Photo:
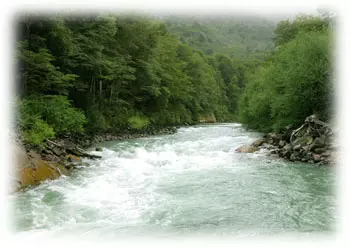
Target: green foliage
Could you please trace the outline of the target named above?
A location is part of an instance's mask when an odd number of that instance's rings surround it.
[[[84,114],[79,110],[73,107],[67,97],[63,96],[46,96],[40,99],[41,108],[39,108],[43,117],[48,124],[52,126],[57,134],[67,134],[75,132],[83,132],[83,127],[86,122]]]
[[[306,27],[302,32],[298,32],[290,41],[283,44],[269,62],[262,66],[247,79],[248,83],[244,92],[240,99],[240,118],[242,122],[246,123],[249,127],[263,131],[273,130],[278,131],[290,124],[301,124],[307,116],[316,113],[324,120],[330,119],[331,113],[331,105],[333,89],[331,78],[332,73],[331,62],[331,37],[330,30],[324,29],[319,29],[319,19],[312,21],[309,19],[295,21],[302,27]],[[311,24],[316,25],[313,29]]]
[[[65,74],[59,71],[58,68],[53,65],[52,62],[54,58],[48,49],[44,48],[41,48],[37,51],[33,51],[28,49],[28,41],[23,42],[19,43],[19,57],[23,63],[23,67],[19,69],[23,72],[23,91],[25,95],[38,94],[36,93],[51,94],[68,94],[68,89],[72,84],[74,80],[77,76],[73,74]]]
[[[137,115],[131,117],[127,120],[129,125],[132,129],[134,129],[138,130],[146,128],[149,124],[149,122],[148,118],[143,116]]]
[[[296,19],[292,21],[288,20],[282,21],[278,24],[275,30],[275,36],[274,40],[277,47],[285,44],[292,40],[300,33],[304,33],[320,31],[324,31],[329,28],[330,20],[327,18],[317,17],[313,16],[301,15],[296,18]]]
[[[186,123],[196,123],[201,116],[213,113],[218,121],[233,121],[239,112],[241,119],[252,127],[263,130],[273,128],[278,129],[288,123],[298,122],[306,114],[315,111],[327,117],[326,93],[332,90],[326,83],[330,77],[327,24],[323,19],[299,18],[295,21],[281,22],[276,29],[276,42],[280,49],[274,52],[273,41],[274,24],[261,18],[197,18],[166,17],[161,21],[147,17],[100,15],[85,17],[57,16],[28,16],[20,19],[17,46],[19,77],[19,94],[26,112],[21,112],[21,130],[32,143],[38,145],[46,138],[84,131],[112,130],[117,131],[130,127],[136,130],[154,126],[180,125]],[[264,61],[272,52],[274,55]]]
[[[19,87],[21,98],[25,98],[31,114],[36,115],[51,127],[57,136],[82,131],[114,130],[125,129],[129,126],[138,129],[148,126],[159,126],[178,125],[197,122],[200,116],[214,113],[218,121],[227,121],[232,120],[237,109],[237,99],[244,86],[244,73],[249,67],[244,66],[249,60],[241,61],[216,53],[225,43],[226,52],[239,52],[243,49],[238,46],[236,51],[233,47],[238,40],[246,45],[248,40],[264,40],[262,47],[253,42],[249,44],[250,54],[255,53],[251,48],[258,47],[263,50],[267,49],[271,43],[271,26],[267,23],[260,25],[256,22],[251,26],[235,20],[216,20],[212,26],[202,20],[194,23],[166,24],[147,17],[100,15],[85,17],[57,16],[27,16],[19,20],[18,53],[20,74]],[[175,35],[179,30],[186,35],[188,25],[193,26],[190,35],[184,44]],[[212,48],[212,57],[207,57],[203,51]],[[198,43],[192,40],[192,35],[198,33]],[[268,34],[258,30],[264,25]],[[222,43],[215,40],[220,32]],[[234,57],[244,57],[248,50],[243,53]],[[242,41],[237,33],[246,35]]]
[[[91,131],[89,132],[103,129],[107,129],[109,128],[105,115],[101,112],[100,111],[96,105],[92,106],[87,110],[86,115],[87,121],[86,130]]]
[[[268,82],[266,82],[264,77],[270,75],[269,69],[271,68],[264,66],[266,67],[261,67],[253,74],[249,75],[247,81],[248,83],[243,93],[240,97],[239,104],[239,115],[241,123],[247,124],[250,128],[258,130],[262,132],[268,132],[271,128],[271,109],[270,105],[271,101],[271,94],[268,88]]]
[[[24,141],[32,145],[42,147],[42,143],[47,139],[54,138],[55,134],[53,130],[47,123],[40,119],[36,119],[38,120],[34,120],[29,124],[25,124],[27,125],[27,129],[22,131],[24,132],[23,133]]]
[[[23,101],[22,105],[24,108],[26,115],[30,116],[37,117],[42,120],[50,126],[57,135],[64,134],[68,134],[76,132],[83,132],[83,127],[86,122],[84,114],[80,111],[72,106],[67,97],[63,96],[53,96],[45,95],[47,96],[42,96],[31,99],[27,99]],[[23,111],[19,113],[23,115]]]
[[[25,142],[32,145],[41,147],[43,142],[47,139],[54,138],[55,134],[52,127],[49,126],[46,122],[41,119],[39,115],[34,115],[27,101],[19,101],[17,105],[18,109],[16,122],[18,127],[22,132],[23,138]]]

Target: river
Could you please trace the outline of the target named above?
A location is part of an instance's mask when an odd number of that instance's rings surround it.
[[[34,234],[55,236],[72,235],[80,235],[88,237],[109,238],[128,236],[152,236],[173,237],[197,235],[212,235],[242,237],[281,235],[292,233],[309,235],[315,233],[332,233],[335,229],[336,198],[334,193],[336,177],[335,169],[326,167],[316,168],[308,164],[288,162],[262,152],[247,154],[233,152],[238,146],[249,144],[262,135],[258,133],[246,131],[240,124],[218,124],[180,128],[176,134],[101,143],[104,152],[92,152],[103,156],[102,160],[87,160],[91,165],[75,171],[71,176],[64,176],[60,179],[46,182],[32,189],[9,196],[12,206],[13,230],[20,235]]]

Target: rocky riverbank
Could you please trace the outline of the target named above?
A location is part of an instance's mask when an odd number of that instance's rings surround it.
[[[12,145],[12,162],[15,167],[10,169],[9,188],[8,193],[12,193],[33,186],[37,185],[44,181],[56,179],[63,175],[69,175],[72,170],[88,165],[81,160],[84,158],[97,159],[102,157],[96,155],[90,154],[85,151],[86,148],[103,141],[114,140],[120,140],[143,137],[151,135],[166,134],[172,134],[177,131],[177,127],[165,127],[167,128],[151,129],[142,132],[130,131],[123,131],[123,133],[103,133],[90,135],[84,134],[57,139],[52,141],[48,139],[41,149],[36,149],[24,144],[19,138],[13,139]],[[96,150],[102,150],[98,148]]]
[[[290,126],[286,127],[282,133],[268,133],[262,138],[247,146],[243,146],[236,149],[236,152],[247,153],[255,152],[261,149],[267,149],[270,153],[290,161],[297,161],[320,165],[325,165],[332,166],[336,164],[337,154],[337,149],[339,146],[334,139],[334,132],[330,125],[322,121],[321,122],[315,114],[306,118],[304,124],[295,130]]]
[[[67,146],[70,142],[83,148],[86,148],[103,141],[122,140],[128,139],[145,137],[153,135],[159,135],[172,134],[177,131],[177,127],[173,127],[154,128],[148,129],[141,132],[130,130],[126,130],[119,132],[107,132],[103,133],[85,134],[77,135],[73,137],[61,138],[59,141]]]

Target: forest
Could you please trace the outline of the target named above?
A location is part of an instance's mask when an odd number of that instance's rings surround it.
[[[313,16],[303,15],[291,20],[282,21],[277,24],[261,19],[207,18],[196,18],[137,16],[125,16],[105,14],[88,16],[58,15],[48,16],[25,15],[19,19],[17,25],[16,62],[18,73],[16,81],[17,94],[15,101],[17,112],[14,123],[23,141],[35,147],[40,147],[45,140],[75,134],[103,132],[119,133],[125,130],[144,130],[150,128],[198,123],[201,117],[214,114],[218,122],[241,122],[249,128],[263,132],[278,131],[291,124],[298,127],[307,116],[316,113],[324,120],[331,120],[333,95],[332,72],[332,20],[328,15]]]
[[[333,60],[332,28],[334,25],[330,16],[326,15],[318,17],[301,16],[292,22],[288,20],[280,22],[275,30],[275,38],[274,38],[276,49],[272,55],[252,74],[247,77],[244,93],[240,96],[239,105],[239,116],[242,123],[246,124],[251,128],[264,132],[273,131],[279,132],[289,125],[296,127],[303,123],[306,117],[315,114],[322,120],[327,121],[334,119],[333,100],[335,95],[334,91],[332,62]]]

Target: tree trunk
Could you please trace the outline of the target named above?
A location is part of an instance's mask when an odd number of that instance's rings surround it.
[[[102,95],[102,80],[100,79],[99,83],[99,87],[100,93],[99,94],[101,98]]]
[[[99,78],[100,77],[99,84],[99,88],[100,92],[99,95],[101,98],[102,94],[102,83],[101,72],[101,68],[100,70],[100,74]]]
[[[111,84],[110,95],[109,102],[111,102],[113,94],[113,84]]]
[[[90,93],[92,93],[93,87],[93,76],[91,76],[91,80],[90,89]]]
[[[96,86],[96,82],[94,77],[93,82],[93,102],[95,102],[95,98]]]

